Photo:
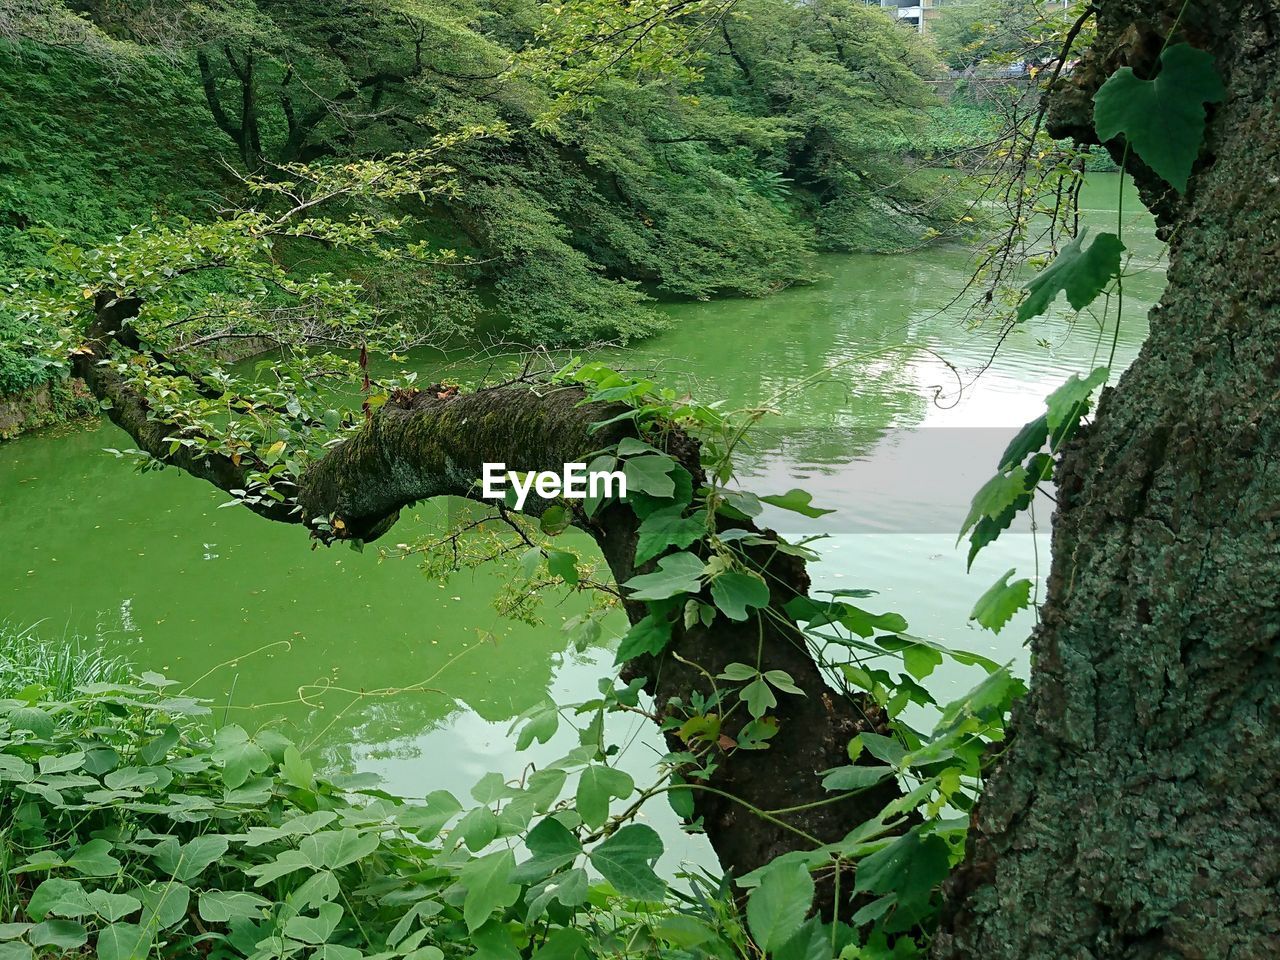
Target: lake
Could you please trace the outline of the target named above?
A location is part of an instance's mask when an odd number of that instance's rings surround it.
[[[266,523],[239,508],[219,509],[227,496],[172,470],[140,477],[102,449],[131,445],[120,431],[108,424],[54,429],[0,445],[0,616],[23,626],[39,620],[44,636],[97,636],[142,667],[166,672],[214,702],[217,715],[249,727],[276,722],[341,767],[378,772],[391,792],[413,797],[443,786],[461,796],[490,769],[516,777],[528,762],[554,757],[572,741],[567,731],[529,753],[516,754],[506,733],[511,718],[551,696],[564,703],[589,698],[613,661],[609,646],[625,628],[618,614],[609,644],[578,654],[556,626],[586,607],[580,596],[546,603],[543,627],[513,623],[497,615],[491,601],[503,581],[503,569],[463,572],[444,582],[425,577],[414,559],[385,559],[376,550],[310,549],[302,528]],[[1063,380],[1107,361],[1112,333],[1085,316],[1072,321],[1060,300],[1052,316],[1028,323],[997,345],[996,330],[966,327],[957,309],[943,309],[970,274],[972,251],[941,245],[899,256],[825,256],[827,280],[762,299],[668,305],[672,331],[605,358],[732,407],[767,404],[780,412],[763,423],[744,465],[744,483],[761,494],[802,486],[835,513],[818,522],[776,512],[763,518],[785,534],[826,534],[813,575],[816,588],[877,590],[867,608],[902,612],[914,632],[1027,669],[1026,639],[1034,621],[1026,611],[996,636],[967,623],[974,600],[1006,569],[1032,578],[1047,572],[1050,501],[1037,503],[1037,532],[1011,532],[981,553],[970,573],[956,539],[970,496],[990,475],[1011,432],[1043,410],[1044,397]],[[1145,313],[1165,283],[1150,219],[1129,190],[1124,238],[1132,258],[1115,367],[1130,363],[1146,333]],[[1119,176],[1092,175],[1083,195],[1086,223],[1113,230]],[[625,766],[643,773],[662,746],[656,734],[642,722],[614,731],[627,746]],[[428,503],[386,538],[407,543],[426,536],[447,508]],[[939,700],[958,696],[979,674],[947,664],[928,681]],[[668,837],[676,830],[665,807],[651,816]],[[705,862],[706,850],[692,842],[681,854]]]

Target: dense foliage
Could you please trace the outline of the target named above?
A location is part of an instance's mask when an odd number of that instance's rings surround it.
[[[922,80],[938,69],[925,47],[878,12],[846,0],[796,6],[777,0],[746,0],[688,51],[684,71],[605,73],[565,108],[556,58],[569,15],[531,2],[355,3],[336,17],[327,4],[241,0],[224,4],[66,4],[26,0],[0,21],[0,105],[17,126],[0,151],[0,281],[42,264],[52,230],[76,243],[98,243],[149,220],[207,219],[244,198],[238,174],[277,174],[277,165],[322,159],[364,158],[411,150],[452,131],[482,125],[493,135],[455,144],[442,159],[454,169],[456,190],[423,203],[402,198],[389,215],[415,214],[415,238],[458,250],[468,265],[428,278],[380,269],[338,252],[276,250],[300,272],[319,270],[360,279],[380,305],[432,323],[435,334],[470,331],[483,315],[486,330],[527,343],[583,342],[640,336],[662,324],[648,296],[760,295],[818,275],[813,255],[822,250],[898,250],[952,228],[956,212],[932,180],[916,181],[904,159],[931,139],[920,121],[934,97]],[[10,392],[49,376],[31,357],[29,329],[0,315],[0,392]]]

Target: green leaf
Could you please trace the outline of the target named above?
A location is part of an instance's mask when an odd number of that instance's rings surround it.
[[[1046,415],[1041,415],[1023,426],[1004,451],[999,466],[1000,472],[1007,472],[1024,461],[1027,456],[1040,450],[1048,438],[1049,430]]]
[[[254,774],[265,772],[272,764],[267,753],[251,740],[244,729],[236,725],[229,725],[218,729],[214,739],[213,761],[223,770],[223,781],[229,789],[239,788]]]
[[[554,875],[530,890],[528,900],[529,905],[528,918],[530,922],[542,916],[551,900],[556,900],[569,908],[586,902],[589,892],[589,884],[586,872],[582,867],[576,867],[562,873]]]
[[[114,876],[120,871],[121,862],[109,854],[113,845],[105,839],[93,839],[80,846],[72,856],[66,860],[66,866],[85,876],[98,877]]]
[[[626,478],[628,498],[634,491],[665,499],[673,497],[676,491],[675,483],[669,474],[676,465],[674,460],[664,455],[646,455],[627,459],[623,465],[623,472]]]
[[[705,563],[692,553],[682,552],[660,558],[657,562],[658,568],[655,572],[634,577],[623,585],[632,591],[631,600],[662,600],[685,593],[698,593],[701,588],[700,578],[705,570]]]
[[[1008,579],[1016,572],[1012,567],[990,587],[979,599],[973,608],[969,618],[976,621],[982,626],[997,633],[1005,626],[1017,611],[1026,608],[1029,604],[1032,587],[1031,580],[1023,578],[1008,584]]]
[[[137,898],[124,894],[116,894],[103,890],[94,890],[87,895],[89,902],[98,916],[109,922],[114,922],[120,920],[141,908],[142,904]]]
[[[997,518],[1010,508],[1015,506],[1026,497],[1029,501],[1027,486],[1028,474],[1023,467],[1019,466],[1006,473],[998,473],[984,484],[975,494],[972,500],[970,509],[957,541],[968,532],[983,518]]]
[[[235,919],[260,919],[263,910],[272,906],[272,902],[258,895],[244,891],[205,891],[200,894],[198,905],[198,911],[201,918],[207,922],[222,923]]]
[[[902,615],[894,612],[888,612],[881,614],[873,614],[861,608],[845,603],[837,604],[837,621],[854,633],[863,638],[871,637],[877,630],[892,633],[900,633],[908,630],[908,623]]]
[[[456,825],[453,832],[461,837],[469,850],[475,853],[491,843],[497,835],[498,823],[496,814],[487,806],[472,808]]]
[[[553,816],[542,821],[525,836],[525,844],[532,855],[530,859],[519,865],[510,876],[515,883],[529,883],[539,880],[572,863],[583,851],[579,839]]]
[[[576,804],[578,812],[587,826],[598,829],[607,820],[611,798],[624,799],[632,793],[634,786],[633,778],[624,771],[601,764],[593,764],[581,772],[576,792]]]
[[[617,458],[612,455],[602,455],[593,459],[587,466],[587,473],[610,472],[614,471],[617,465]],[[590,495],[583,500],[582,505],[583,510],[588,517],[593,516],[606,499],[603,484],[597,484],[597,492],[594,496]]]
[[[326,942],[332,935],[341,921],[344,912],[342,907],[335,903],[321,903],[318,908],[316,917],[302,915],[293,917],[284,924],[285,935],[299,941],[311,944],[321,944]]]
[[[12,729],[29,731],[39,738],[46,739],[53,737],[54,725],[52,717],[45,711],[37,707],[21,707],[10,710],[5,714]]]
[[[835,768],[825,771],[822,785],[824,789],[839,792],[859,790],[867,788],[883,781],[895,772],[890,766],[853,764]]]
[[[859,861],[855,877],[855,886],[858,891],[884,894],[895,893],[898,902],[905,910],[915,910],[928,901],[934,887],[945,879],[950,869],[949,850],[947,843],[935,833],[922,838],[918,828],[898,838],[885,847]]]
[[[446,823],[462,811],[462,807],[453,794],[445,790],[437,790],[427,795],[423,804],[419,806],[405,806],[396,811],[396,821],[419,839],[428,842],[436,838]]]
[[[730,571],[720,574],[711,581],[711,594],[716,606],[730,619],[736,621],[745,621],[748,616],[748,608],[763,608],[769,606],[770,592],[763,579],[756,575],[734,571]]]
[[[592,864],[621,895],[646,900],[660,900],[666,892],[666,883],[655,874],[652,864],[663,854],[663,844],[659,836],[651,827],[641,824],[630,824],[617,831],[593,849],[588,856]]]
[[[78,917],[94,914],[94,908],[80,882],[61,878],[49,878],[42,882],[31,895],[26,907],[27,916],[34,921],[43,921],[47,916]]]
[[[280,766],[281,774],[287,783],[304,790],[312,790],[315,786],[313,765],[304,758],[296,746],[290,744],[284,751]]]
[[[671,639],[673,624],[663,615],[651,613],[631,627],[620,643],[615,659],[616,663],[621,664],[643,654],[656,654],[665,649]]]
[[[580,579],[576,564],[577,558],[575,554],[565,551],[548,549],[546,559],[548,570],[552,575],[562,579],[571,586],[577,585]]]
[[[559,726],[559,713],[557,705],[552,700],[536,705],[523,713],[512,723],[510,732],[523,721],[516,742],[516,751],[522,751],[528,748],[535,740],[539,743],[546,743],[554,736]]]
[[[88,942],[88,933],[85,927],[77,921],[61,919],[51,919],[38,924],[29,931],[27,938],[30,944],[37,947],[50,946],[65,950],[73,950]]]
[[[96,944],[96,960],[146,960],[150,952],[151,942],[151,934],[138,925],[127,923],[115,923],[100,932]]]
[[[1121,254],[1126,247],[1114,233],[1100,233],[1086,250],[1081,248],[1089,228],[1082,227],[1076,237],[1064,248],[1052,262],[1027,284],[1028,296],[1017,308],[1016,319],[1022,322],[1045,313],[1059,293],[1065,291],[1072,309],[1079,310],[1089,305],[1105,288],[1112,278],[1119,276],[1121,267]]]
[[[143,910],[140,920],[142,928],[154,932],[177,925],[185,918],[189,904],[191,891],[188,887],[180,883],[168,881],[153,881],[149,886],[134,888],[143,905]]]
[[[170,838],[153,848],[152,854],[161,870],[180,881],[185,882],[195,879],[206,869],[225,854],[229,846],[227,837],[219,835],[205,835],[193,839],[180,846],[176,838]]]
[[[1087,413],[1089,406],[1089,399],[1094,390],[1106,381],[1109,375],[1109,367],[1103,366],[1095,369],[1083,379],[1074,373],[1046,399],[1048,411],[1045,418],[1049,432],[1056,437],[1064,425],[1076,422]]]
[[[1099,89],[1094,97],[1094,123],[1100,142],[1105,142],[1122,133],[1133,150],[1150,168],[1181,193],[1185,193],[1190,174],[1203,142],[1206,115],[1204,104],[1221,102],[1225,97],[1225,89],[1215,68],[1212,54],[1185,44],[1176,44],[1164,49],[1159,60],[1160,69],[1153,80],[1141,80],[1128,66],[1119,68]]]
[[[39,758],[39,771],[42,776],[67,772],[79,769],[84,764],[86,757],[84,752],[79,750],[61,755],[47,754]]]
[[[748,707],[748,711],[752,717],[757,718],[764,716],[766,712],[777,704],[776,696],[763,677],[758,677],[751,682],[744,686],[740,692],[741,697]]]
[[[930,675],[936,667],[942,664],[943,657],[941,652],[926,644],[908,641],[900,649],[905,668],[910,676],[918,680],[922,680]]]
[[[0,960],[32,960],[33,956],[33,952],[31,947],[24,943],[15,941],[11,942],[0,942]]]
[[[771,953],[781,948],[799,931],[811,906],[814,894],[814,883],[808,868],[802,861],[778,861],[764,868],[760,876],[760,883],[750,894],[747,906],[747,920],[752,937],[765,952]]]
[[[304,838],[299,845],[299,851],[317,868],[337,869],[355,862],[374,852],[379,846],[378,834],[365,833],[352,829],[337,831],[326,831]]]
[[[692,474],[678,463],[670,473],[675,488],[673,494],[665,497],[657,497],[641,492],[628,490],[627,501],[636,517],[641,520],[646,519],[655,512],[675,505],[686,507],[693,501],[693,483]]]
[[[706,532],[705,511],[699,511],[688,517],[683,517],[684,506],[677,504],[653,512],[640,524],[634,563],[638,567],[673,546],[684,550]]]
[[[500,850],[469,862],[461,869],[460,882],[467,890],[463,904],[463,915],[469,932],[473,933],[487,922],[494,911],[506,908],[515,902],[520,893],[520,887],[510,882],[509,878],[515,866],[514,854],[509,850]]]
[[[812,502],[812,494],[802,489],[794,488],[784,494],[763,496],[759,497],[760,501],[789,511],[798,513],[810,518],[816,518],[836,511],[833,509],[824,509],[811,506]]]
[[[539,519],[540,531],[550,536],[556,536],[565,531],[570,526],[572,518],[569,512],[562,506],[558,504],[553,504],[545,510]]]

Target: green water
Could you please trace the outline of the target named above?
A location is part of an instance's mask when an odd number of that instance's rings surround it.
[[[0,446],[0,616],[23,625],[42,619],[44,635],[97,635],[144,667],[169,672],[244,726],[284,723],[305,743],[345,766],[382,773],[390,790],[411,796],[444,786],[462,795],[487,770],[517,775],[531,756],[513,753],[505,734],[510,718],[551,695],[564,702],[588,698],[613,659],[608,649],[568,652],[557,625],[581,608],[577,599],[546,606],[547,626],[530,627],[502,620],[490,604],[504,572],[461,573],[444,584],[425,578],[412,560],[380,560],[375,551],[311,550],[301,529],[264,522],[239,509],[218,509],[227,497],[174,471],[140,477],[101,450],[130,444],[114,426],[44,432]],[[1037,320],[996,347],[993,330],[969,330],[944,306],[967,277],[972,253],[961,248],[932,248],[894,257],[842,256],[823,261],[830,280],[765,299],[672,306],[673,332],[615,354],[613,361],[737,407],[776,400],[780,413],[766,423],[746,464],[747,484],[765,494],[803,485],[838,513],[823,523],[798,525],[790,514],[765,517],[783,532],[828,532],[813,579],[820,588],[864,587],[881,591],[868,605],[902,612],[915,631],[1026,668],[1027,613],[996,636],[966,624],[974,599],[1010,566],[1027,576],[1047,569],[1048,502],[1040,504],[1041,534],[1011,533],[983,553],[969,574],[955,540],[969,495],[992,473],[1004,433],[1041,412],[1044,396],[1071,373],[1091,370],[1100,339],[1093,321]],[[1145,313],[1164,283],[1149,219],[1129,194],[1124,238],[1133,257],[1116,367],[1130,362],[1145,332]],[[1113,229],[1118,178],[1095,176],[1084,193],[1086,221]],[[630,743],[626,764],[642,772],[660,745],[650,729],[617,730]],[[393,532],[390,540],[409,542],[428,531],[442,508],[430,504]],[[944,666],[930,680],[940,699],[960,693],[974,674]],[[558,756],[569,735],[564,732],[532,757]],[[940,489],[955,502],[927,504]],[[1111,349],[1108,329],[1098,363]],[[957,398],[957,373],[968,386]]]

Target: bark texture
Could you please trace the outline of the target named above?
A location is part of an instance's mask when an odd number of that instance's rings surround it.
[[[1126,64],[1147,77],[1182,7],[1176,37],[1213,53],[1229,98],[1210,113],[1207,141],[1184,198],[1135,160],[1130,166],[1170,245],[1168,289],[1150,317],[1150,336],[1129,372],[1103,397],[1095,422],[1062,456],[1050,578],[1042,622],[1034,636],[1031,693],[1016,711],[1013,738],[977,809],[966,862],[951,881],[933,957],[1026,960],[1073,958],[1178,958],[1256,960],[1280,956],[1280,418],[1280,10],[1271,2],[1183,3],[1160,0],[1099,0],[1099,37],[1050,113],[1058,134],[1091,139],[1091,95],[1115,68]]]

